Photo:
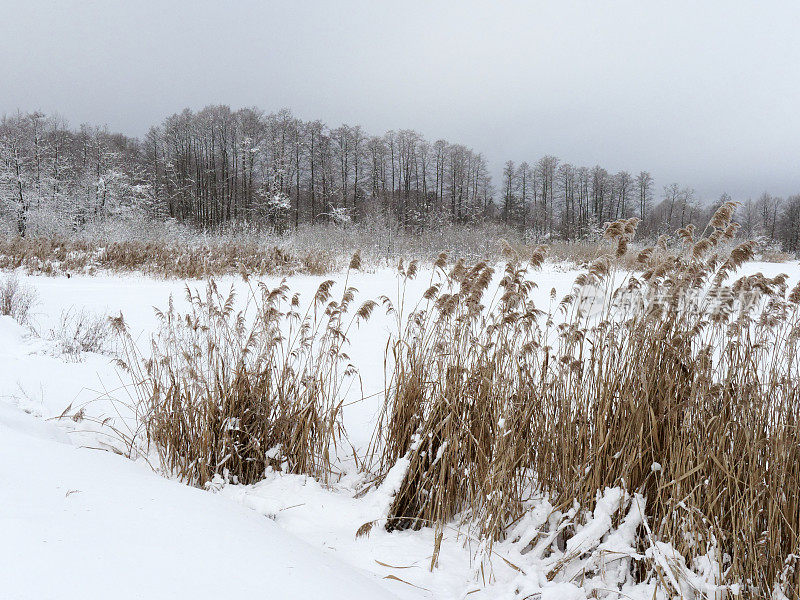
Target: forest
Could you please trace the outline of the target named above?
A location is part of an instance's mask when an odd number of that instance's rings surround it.
[[[0,207],[5,236],[81,235],[90,224],[129,219],[154,222],[173,220],[204,232],[245,225],[281,233],[309,224],[382,222],[410,235],[445,225],[496,223],[513,229],[532,242],[586,239],[598,233],[605,222],[631,217],[640,218],[639,237],[650,238],[692,224],[700,226],[731,197],[699,198],[692,189],[674,182],[659,189],[651,172],[610,172],[601,166],[577,166],[549,154],[537,159],[506,162],[499,177],[493,181],[491,165],[480,151],[444,140],[428,141],[420,132],[404,129],[373,136],[357,125],[331,128],[319,120],[303,121],[285,109],[270,114],[256,108],[233,109],[219,104],[196,112],[189,109],[169,116],[140,139],[92,125],[70,126],[63,117],[36,112],[5,115],[0,123]],[[766,192],[756,199],[738,199],[737,217],[743,238],[759,238],[766,244],[793,254],[800,250],[800,194],[781,199]]]

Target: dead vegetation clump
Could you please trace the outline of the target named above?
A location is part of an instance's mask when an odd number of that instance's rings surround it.
[[[113,242],[104,247],[98,256],[98,267],[110,270],[140,271],[148,274],[189,279],[198,279],[236,273],[261,276],[279,274],[305,273],[315,275],[325,274],[332,269],[332,258],[321,253],[309,253],[298,256],[278,247],[264,247],[249,243],[219,243],[207,246],[190,246],[159,243]]]
[[[71,240],[55,237],[0,237],[0,269],[24,269],[30,273],[40,273],[48,275],[52,275],[62,272],[82,272],[88,270],[97,252],[92,243],[82,240]]]
[[[785,275],[772,278],[759,274],[733,279],[738,268],[753,257],[756,244],[748,242],[726,249],[737,228],[731,221],[734,204],[725,204],[699,236],[691,225],[677,232],[678,250],[670,251],[665,240],[634,254],[641,271],[634,274],[622,267],[638,222],[630,219],[607,224],[606,236],[614,251],[595,259],[564,299],[551,294],[548,307],[533,305],[531,272],[541,264],[543,249],[524,261],[513,255],[503,270],[495,297],[488,292],[493,270],[487,265],[438,267],[438,276],[390,349],[386,410],[378,431],[381,469],[385,473],[402,455],[410,464],[387,516],[387,530],[434,526],[438,532],[434,565],[443,526],[457,516],[470,523],[488,543],[504,539],[524,515],[533,497],[543,494],[565,514],[578,503],[575,519],[590,513],[605,489],[618,487],[643,497],[645,523],[639,530],[640,553],[631,558],[631,576],[638,581],[655,581],[670,594],[684,594],[693,565],[708,564],[719,590],[737,591],[747,597],[772,597],[776,590],[792,599],[800,595],[800,579],[794,563],[800,551],[800,420],[800,377],[797,342],[800,337],[800,287],[787,291]],[[553,533],[545,525],[522,553],[543,541],[567,548],[570,528],[564,523]],[[680,558],[669,566],[655,558],[661,543],[668,543]],[[629,505],[620,505],[615,518],[621,522]],[[410,269],[400,272],[405,281],[414,276]],[[563,563],[547,576],[557,577]]]
[[[126,358],[123,366],[133,373],[140,417],[148,438],[167,470],[193,485],[204,485],[216,475],[237,483],[251,483],[262,479],[268,467],[290,472],[309,474],[326,481],[332,472],[331,458],[346,435],[341,424],[343,385],[356,374],[345,351],[349,328],[358,320],[368,318],[374,303],[367,302],[352,314],[351,307],[356,290],[346,282],[340,298],[332,297],[333,280],[322,282],[306,312],[301,312],[299,295],[291,295],[285,283],[271,289],[262,284],[253,289],[246,307],[236,312],[234,292],[223,294],[213,280],[209,282],[204,296],[187,288],[188,311],[180,314],[171,300],[167,311],[157,313],[162,325],[152,340],[146,360],[138,351],[120,316],[113,325],[122,336]],[[350,265],[356,269],[360,264],[356,256]]]
[[[79,310],[72,308],[62,312],[56,325],[48,331],[47,337],[58,343],[60,351],[71,360],[80,361],[82,353],[114,354],[113,333],[109,319],[106,315],[97,315],[85,310]]]
[[[332,256],[322,251],[294,253],[277,246],[265,246],[252,242],[217,240],[206,243],[191,243],[162,240],[156,241],[138,241],[132,240],[101,243],[79,239],[36,237],[0,238],[0,269],[22,268],[29,272],[50,275],[80,273],[92,273],[99,269],[114,272],[140,272],[148,275],[189,279],[197,279],[242,273],[259,276],[301,273],[320,275],[333,270],[334,262]]]
[[[31,311],[35,305],[37,300],[36,290],[32,287],[24,283],[20,282],[19,277],[14,273],[5,276],[0,283],[0,315],[10,316],[21,325],[30,325]]]
[[[460,260],[447,272],[443,255],[435,265],[443,281],[431,284],[425,294],[423,303],[412,312],[402,335],[392,347],[393,371],[383,433],[386,437],[383,464],[388,466],[401,455],[409,454],[410,467],[391,508],[387,528],[391,530],[445,523],[465,508],[489,497],[491,481],[500,477],[498,456],[503,453],[513,454],[514,449],[507,447],[507,432],[524,432],[520,422],[526,418],[524,408],[510,422],[501,417],[509,412],[502,407],[509,403],[523,405],[527,399],[518,396],[512,384],[515,373],[524,377],[533,372],[533,365],[523,362],[534,355],[517,356],[517,350],[529,350],[539,334],[539,312],[524,300],[536,284],[523,278],[525,269],[514,263],[508,263],[502,276],[495,310],[487,311],[483,303],[495,270],[484,262],[467,269]],[[535,251],[531,262],[539,267],[544,259],[544,247]],[[400,274],[407,280],[414,277],[413,265]],[[512,487],[522,482],[514,476],[502,483]],[[492,501],[501,503],[512,498],[498,494]]]

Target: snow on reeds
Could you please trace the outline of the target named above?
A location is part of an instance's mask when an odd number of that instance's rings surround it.
[[[494,544],[513,547],[520,561],[545,567],[547,581],[604,583],[609,561],[614,562],[614,585],[646,585],[661,597],[721,595],[725,590],[749,597],[799,597],[800,579],[794,563],[800,551],[800,357],[800,286],[788,291],[785,277],[733,276],[754,255],[754,243],[729,244],[736,230],[731,203],[723,205],[700,235],[690,226],[679,231],[677,249],[664,240],[633,255],[628,251],[638,222],[634,219],[608,223],[605,234],[612,251],[594,259],[567,296],[537,307],[532,299],[546,247],[538,247],[527,257],[508,245],[498,288],[492,286],[495,265],[437,259],[427,291],[413,307],[404,290],[418,274],[416,262],[399,266],[399,296],[378,300],[397,320],[397,332],[387,347],[386,403],[367,456],[356,457],[379,478],[404,467],[384,523],[386,530],[432,527],[438,534],[430,565],[435,566],[444,529],[457,521],[490,552]],[[190,314],[166,311],[147,362],[130,352],[128,366],[139,364],[144,423],[166,466],[192,483],[202,484],[218,473],[242,482],[257,481],[270,465],[327,479],[343,432],[340,416],[343,377],[351,370],[345,350],[353,319],[367,318],[376,305],[369,301],[351,316],[352,289],[346,286],[342,299],[330,300],[330,282],[322,285],[305,315],[285,286],[252,294],[257,313],[253,321],[233,312],[233,299],[210,284],[206,298],[190,295]]]
[[[253,240],[233,243],[224,239],[180,241],[161,239],[150,241],[125,240],[102,243],[79,239],[30,237],[0,238],[0,269],[24,269],[29,272],[49,274],[93,273],[98,270],[114,272],[137,272],[162,277],[194,279],[241,273],[260,275],[301,273],[322,274],[331,270],[334,262],[330,254],[320,251],[291,252],[277,246],[266,246]]]
[[[124,341],[125,367],[132,372],[137,389],[140,418],[166,469],[192,484],[204,485],[217,474],[235,482],[250,483],[261,479],[267,466],[327,479],[332,471],[331,460],[344,433],[341,426],[342,384],[354,371],[345,351],[349,329],[357,319],[367,318],[374,303],[367,302],[351,314],[351,305],[356,290],[345,283],[343,295],[335,299],[331,297],[332,280],[325,281],[319,287],[309,308],[301,313],[299,296],[291,295],[285,283],[271,290],[262,284],[252,289],[250,301],[244,311],[235,311],[234,291],[225,294],[210,280],[204,296],[186,289],[189,311],[178,314],[171,301],[168,310],[158,313],[161,323],[146,358],[142,358],[121,317],[112,322]],[[350,265],[355,270],[359,265],[357,255]]]
[[[137,272],[158,277],[192,279],[241,274],[258,276],[304,274],[321,275],[341,269],[352,254],[358,250],[366,266],[372,268],[396,265],[400,257],[413,258],[427,265],[443,250],[470,263],[499,260],[502,240],[525,254],[528,241],[517,229],[487,224],[449,226],[423,231],[406,232],[374,222],[360,225],[315,224],[280,234],[256,229],[224,230],[206,233],[179,227],[162,229],[144,224],[133,225],[127,230],[97,231],[95,235],[76,235],[72,237],[50,233],[22,237],[0,235],[0,268],[52,275],[105,272],[120,273]],[[561,261],[583,266],[607,251],[607,244],[597,239],[567,242],[553,241],[548,254]]]

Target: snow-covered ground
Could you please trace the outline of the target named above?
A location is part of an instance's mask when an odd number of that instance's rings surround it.
[[[165,307],[171,294],[179,311],[184,305],[185,282],[132,276],[31,277],[20,274],[20,280],[36,289],[38,300],[32,321],[38,336],[7,317],[0,317],[0,593],[0,598],[20,599],[157,598],[525,598],[581,598],[591,591],[544,577],[558,557],[530,562],[513,543],[496,546],[496,559],[482,563],[476,560],[476,542],[462,532],[447,530],[436,570],[430,571],[433,531],[387,533],[377,525],[367,537],[354,535],[362,524],[384,516],[391,497],[392,480],[361,497],[354,497],[358,474],[350,473],[327,488],[308,477],[273,473],[253,486],[218,485],[205,492],[155,474],[145,460],[130,461],[112,450],[119,445],[102,419],[130,435],[129,394],[111,356],[85,353],[77,361],[61,352],[57,343],[46,338],[65,310],[84,310],[100,315],[122,314],[142,348],[158,323],[152,307]],[[360,374],[361,384],[351,390],[352,399],[366,398],[347,407],[344,418],[348,433],[357,450],[366,447],[383,400],[385,343],[397,323],[378,308],[371,319],[351,331],[350,355]],[[361,290],[356,302],[384,295],[398,297],[398,280],[393,270],[351,274],[350,284]],[[552,287],[559,298],[568,292],[576,273],[553,264],[536,273],[540,307],[547,308]],[[792,287],[800,276],[799,264],[752,263],[744,272],[772,276],[785,271]],[[596,548],[608,530],[607,515],[600,512],[575,537]],[[289,279],[289,287],[308,302],[324,277],[299,276]],[[412,306],[428,286],[430,274],[422,272],[410,285],[405,297]],[[223,291],[233,284],[241,301],[247,298],[249,284],[237,277],[217,281]],[[625,551],[624,531],[603,541]],[[637,519],[634,500],[629,517],[633,529]],[[61,414],[73,415],[82,410],[83,419],[58,418]],[[205,283],[194,281],[187,285],[202,290]],[[265,280],[270,288],[280,281]]]

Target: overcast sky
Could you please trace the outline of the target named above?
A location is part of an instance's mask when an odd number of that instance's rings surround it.
[[[182,0],[83,1],[0,0],[0,113],[38,109],[63,114],[74,126],[86,121],[136,136],[185,106],[197,109],[216,102],[238,107],[256,105],[270,112],[286,106],[303,119],[319,118],[330,125],[361,124],[371,133],[410,127],[430,138],[465,143],[484,153],[497,174],[507,159],[533,161],[548,152],[576,165],[600,164],[612,172],[651,170],[659,187],[674,181],[694,188],[706,199],[726,190],[739,199],[767,190],[783,196],[800,190],[800,2],[713,0],[544,2],[400,1],[266,2]]]

